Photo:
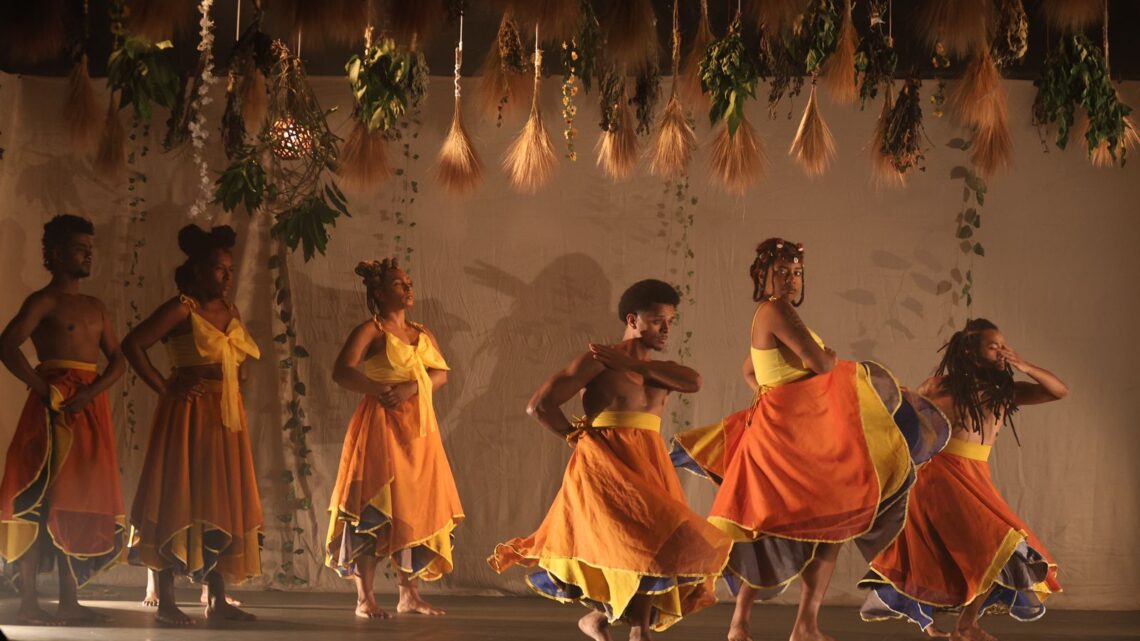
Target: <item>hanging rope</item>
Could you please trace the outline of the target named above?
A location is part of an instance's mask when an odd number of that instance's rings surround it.
[[[454,94],[457,99],[461,96],[461,72],[463,44],[464,16],[461,12],[459,19],[459,38],[455,54],[454,77]]]

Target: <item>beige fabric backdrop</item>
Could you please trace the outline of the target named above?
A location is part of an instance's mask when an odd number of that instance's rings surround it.
[[[581,110],[578,163],[560,162],[554,183],[533,197],[511,193],[496,165],[521,123],[510,119],[501,129],[475,115],[473,95],[467,114],[488,169],[485,187],[468,199],[449,198],[434,181],[434,159],[451,114],[450,79],[437,78],[406,168],[419,190],[408,210],[419,302],[414,316],[435,330],[454,372],[435,403],[469,520],[457,530],[456,572],[440,587],[465,592],[525,593],[520,571],[497,577],[483,561],[495,543],[536,527],[560,481],[568,449],[525,416],[524,404],[539,381],[596,340],[615,340],[621,332],[614,307],[623,287],[645,276],[679,280],[685,268],[675,249],[681,234],[663,181],[643,175],[615,185],[593,166],[596,113],[592,96]],[[1056,607],[1132,609],[1140,606],[1140,553],[1129,542],[1140,528],[1136,377],[1135,278],[1140,272],[1140,172],[1135,159],[1124,169],[1094,170],[1077,151],[1045,153],[1028,116],[1034,88],[1028,82],[1008,82],[1017,168],[993,182],[982,215],[986,257],[976,261],[975,313],[995,320],[1026,358],[1056,371],[1074,390],[1067,401],[1020,413],[1021,448],[1006,434],[991,460],[999,488],[1057,556],[1066,590]],[[765,139],[772,162],[767,181],[741,198],[725,196],[708,183],[704,151],[693,165],[693,305],[683,306],[684,329],[692,332],[693,365],[703,373],[706,387],[679,410],[698,424],[715,421],[750,400],[738,370],[747,348],[750,284],[745,275],[756,242],[773,234],[807,245],[806,321],[845,357],[880,359],[912,386],[932,371],[948,318],[965,318],[937,288],[960,259],[953,234],[963,186],[948,175],[964,154],[944,146],[958,132],[948,122],[928,118],[928,167],[905,190],[878,194],[869,187],[865,146],[879,107],[863,112],[822,104],[837,139],[840,157],[826,177],[808,180],[786,155],[803,100],[790,119],[785,107],[771,120],[757,104],[749,112]],[[134,142],[149,180],[130,193],[126,183],[100,180],[71,148],[60,119],[65,81],[0,75],[0,145],[8,150],[0,166],[0,319],[9,320],[24,296],[47,281],[40,262],[40,227],[53,213],[81,213],[96,220],[98,257],[87,290],[107,300],[123,333],[134,304],[147,313],[173,292],[172,270],[180,260],[174,237],[193,199],[196,174],[187,149],[162,154],[159,127]],[[269,577],[290,557],[314,589],[348,589],[321,561],[327,502],[346,422],[359,398],[333,385],[328,375],[340,342],[366,314],[354,263],[391,253],[403,183],[395,178],[374,194],[352,194],[353,217],[336,226],[329,255],[308,265],[293,260],[299,336],[312,355],[308,370],[313,509],[303,516],[304,554],[283,554],[278,520],[287,487],[278,480],[290,459],[284,438],[269,277],[264,265],[271,250],[263,218],[217,216],[240,226],[240,275],[235,297],[266,355],[253,369],[247,397],[269,534],[262,567]],[[114,389],[126,499],[133,497],[153,396],[140,383],[124,398]],[[25,392],[13,376],[0,375],[0,443],[9,441]],[[314,79],[322,104],[341,108],[330,120],[345,133],[350,95],[341,78]],[[861,564],[848,549],[830,595],[831,602],[856,603]],[[558,84],[555,78],[543,85],[546,122],[559,137]],[[706,482],[683,476],[694,509],[708,510],[714,491]],[[105,576],[107,582],[142,585],[142,570],[124,567]],[[130,222],[129,199],[145,198],[146,220]],[[208,156],[214,171],[224,164],[213,131]],[[1124,98],[1140,106],[1140,83],[1123,86]],[[143,287],[130,273],[136,244]],[[214,100],[210,122],[217,123],[220,100]],[[138,425],[127,424],[129,402]]]

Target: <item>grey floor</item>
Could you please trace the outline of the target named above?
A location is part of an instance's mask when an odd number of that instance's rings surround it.
[[[575,606],[565,606],[539,598],[511,597],[432,597],[431,601],[449,612],[438,619],[406,614],[387,621],[361,621],[352,616],[350,594],[261,592],[245,592],[237,594],[259,618],[258,622],[217,626],[201,621],[197,590],[179,590],[184,609],[200,620],[191,630],[160,627],[153,619],[153,610],[138,604],[139,590],[106,588],[89,595],[83,602],[114,618],[109,624],[93,627],[48,628],[11,625],[19,602],[10,593],[0,598],[0,629],[12,640],[45,641],[107,640],[118,641],[354,641],[358,640],[477,641],[584,641],[573,623],[585,610]],[[1116,641],[1140,638],[1140,612],[1096,612],[1053,610],[1036,623],[1018,623],[1006,618],[990,617],[985,623],[988,630],[1004,641]],[[841,641],[924,640],[915,627],[899,622],[861,623],[854,608],[826,608],[821,621],[825,630]],[[732,607],[721,603],[686,620],[656,638],[679,641],[723,641]],[[784,641],[787,637],[795,610],[786,606],[758,605],[754,611],[754,641]],[[616,628],[615,641],[625,639],[625,628]],[[393,597],[382,597],[382,605],[388,608]]]

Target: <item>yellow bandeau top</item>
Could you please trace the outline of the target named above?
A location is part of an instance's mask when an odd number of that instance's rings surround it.
[[[383,329],[378,319],[372,320],[385,337],[385,349],[362,362],[365,377],[378,382],[388,384],[415,381],[417,385],[420,436],[426,436],[429,432],[438,430],[438,424],[433,405],[433,386],[427,369],[446,370],[450,369],[434,341],[423,326],[417,323],[409,323],[419,331],[419,336],[415,344],[409,344]]]
[[[763,349],[751,347],[750,354],[755,373],[755,377],[761,388],[775,388],[799,380],[813,372],[787,347],[781,345],[775,348]],[[824,342],[815,332],[809,329],[812,338],[820,347],[824,348]]]
[[[199,314],[197,310],[197,302],[183,294],[180,299],[189,309],[191,333],[168,337],[165,344],[171,366],[176,368],[215,364],[221,365],[222,423],[232,431],[241,431],[241,405],[238,368],[247,357],[260,358],[260,350],[240,320],[234,315],[223,332]]]

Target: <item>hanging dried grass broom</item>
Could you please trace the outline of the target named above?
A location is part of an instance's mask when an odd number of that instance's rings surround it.
[[[923,3],[919,18],[919,30],[928,45],[934,50],[940,43],[948,55],[960,58],[965,57],[989,46],[989,33],[988,29],[993,17],[993,8],[990,0],[933,0]]]
[[[1100,18],[1105,7],[1104,0],[1041,0],[1041,10],[1047,23],[1051,29],[1063,33],[1074,33],[1083,31],[1097,22]]]
[[[112,178],[117,177],[126,167],[126,133],[120,117],[115,94],[111,91],[105,121],[94,160],[94,166],[97,172],[105,177]]]
[[[1097,167],[1110,167],[1119,163],[1123,167],[1125,154],[1129,151],[1140,145],[1140,135],[1137,131],[1135,122],[1129,115],[1123,115],[1123,130],[1119,138],[1111,143],[1107,138],[1099,142],[1089,153],[1091,163]],[[1108,3],[1103,4],[1102,43],[1104,55],[1105,75],[1111,79],[1109,51],[1109,22]],[[1114,97],[1117,105],[1116,109],[1120,109],[1122,103],[1118,90],[1114,90]],[[1086,129],[1086,134],[1090,123],[1086,112],[1084,125]]]
[[[439,154],[438,179],[447,190],[454,194],[463,194],[474,190],[481,183],[483,164],[474,147],[463,122],[461,104],[461,72],[463,45],[463,32],[464,16],[460,13],[460,33],[455,55],[454,79],[455,91],[454,113],[450,129]]]
[[[522,132],[509,148],[501,163],[513,187],[522,192],[533,193],[546,184],[552,176],[556,161],[556,156],[551,138],[543,123],[539,107],[542,51],[539,47],[539,34],[536,26],[535,34],[534,83],[530,113]]]
[[[69,77],[68,94],[63,111],[63,117],[68,124],[72,143],[82,151],[90,151],[95,147],[100,138],[103,121],[88,70],[88,57],[84,52],[72,69]]]
[[[603,23],[606,53],[619,67],[623,67],[636,71],[649,64],[656,64],[658,57],[658,42],[656,28],[656,20],[651,0],[610,0],[608,13]]]
[[[637,135],[629,107],[623,73],[621,94],[617,104],[612,106],[614,117],[598,139],[596,164],[610,177],[615,180],[623,180],[629,178],[632,174],[637,162]]]
[[[673,77],[671,95],[665,109],[653,143],[653,151],[650,162],[650,171],[655,175],[672,178],[684,175],[692,158],[696,145],[696,135],[685,114],[678,92],[681,79],[679,74],[680,64],[680,43],[679,0],[674,0],[673,11],[672,52],[672,71]]]
[[[821,75],[822,84],[826,87],[832,99],[841,105],[853,105],[858,99],[858,90],[855,63],[855,55],[858,44],[858,37],[853,21],[851,0],[844,0],[844,11],[842,23],[837,38],[836,47],[824,64]]]
[[[746,116],[742,115],[741,119],[735,131],[730,131],[727,122],[723,122],[719,128],[712,144],[710,159],[712,175],[729,193],[742,194],[751,186],[763,178],[767,168],[767,159],[760,141]]]
[[[951,113],[958,122],[973,127],[976,131],[970,159],[987,178],[1012,165],[1013,146],[1008,124],[1007,102],[999,71],[987,46],[975,54],[961,81],[952,90],[949,97]]]
[[[826,170],[836,155],[836,150],[834,138],[829,128],[819,112],[816,87],[814,81],[808,101],[795,138],[788,152],[794,157],[809,176],[819,176]]]
[[[707,113],[709,109],[709,99],[703,90],[700,78],[700,62],[709,46],[714,40],[709,21],[707,0],[701,0],[701,10],[700,19],[694,40],[682,66],[680,92],[682,102],[695,112],[702,113]]]
[[[886,83],[883,92],[884,98],[882,111],[877,121],[870,145],[871,165],[871,182],[877,188],[899,188],[906,185],[906,174],[898,170],[891,155],[886,152],[884,147],[889,119],[893,106],[893,87]]]
[[[748,0],[748,13],[754,17],[758,26],[771,36],[778,36],[782,32],[791,30],[799,17],[807,8],[810,0]]]
[[[338,173],[343,177],[347,186],[363,189],[373,188],[387,178],[391,171],[387,157],[386,142],[379,128],[374,129],[357,112],[354,121],[354,125],[342,148]],[[370,24],[365,31],[365,54],[372,48],[372,32],[373,28]]]

